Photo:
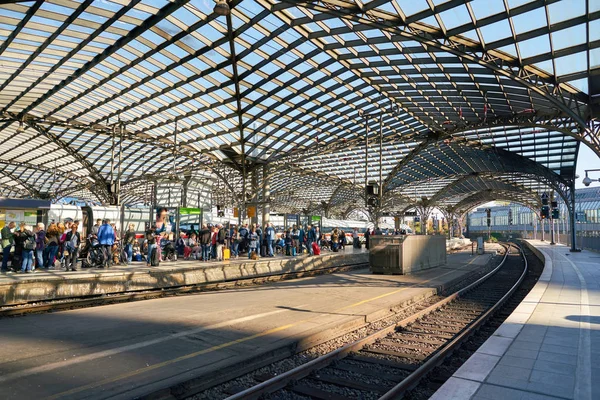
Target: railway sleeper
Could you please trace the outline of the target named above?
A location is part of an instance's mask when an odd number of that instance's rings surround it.
[[[401,374],[386,373],[368,368],[370,364],[363,367],[342,362],[341,361],[330,367],[342,371],[352,372],[353,373],[381,379],[393,382],[398,382],[404,379],[405,375]]]
[[[339,386],[351,388],[363,391],[368,391],[383,394],[390,390],[394,385],[391,381],[387,388],[376,384],[372,384],[355,380],[344,378],[338,376],[333,374],[329,374],[321,370],[314,373],[314,375],[310,378],[326,383],[333,384]]]
[[[428,355],[422,354],[413,354],[395,351],[383,349],[374,348],[362,349],[360,353],[371,353],[388,356],[392,356],[412,360],[410,359],[422,361],[428,357]]]
[[[330,392],[317,388],[307,385],[298,383],[300,384],[295,384],[288,389],[295,393],[302,395],[307,396],[314,399],[329,400],[352,400],[351,398],[335,393]]]
[[[411,364],[394,361],[367,356],[359,354],[354,354],[348,357],[348,359],[351,360],[364,363],[368,363],[380,365],[390,368],[411,372],[415,371],[418,367],[418,364]]]

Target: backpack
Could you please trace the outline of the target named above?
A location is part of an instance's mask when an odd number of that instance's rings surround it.
[[[34,250],[36,246],[35,236],[28,236],[25,241],[23,246],[25,250]]]

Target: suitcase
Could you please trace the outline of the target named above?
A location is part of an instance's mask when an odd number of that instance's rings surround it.
[[[321,250],[317,243],[314,243],[313,241],[312,246],[313,254],[315,255],[319,255],[321,254]]]
[[[230,259],[231,254],[230,249],[226,248],[223,251],[223,259],[226,260]]]
[[[158,251],[155,247],[152,251],[151,256],[151,266],[156,267],[158,267],[160,263]]]

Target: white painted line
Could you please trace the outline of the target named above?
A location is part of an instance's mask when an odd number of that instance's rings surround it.
[[[282,309],[248,316],[213,324],[175,333],[146,341],[89,354],[58,362],[43,365],[0,376],[0,383],[2,383],[40,373],[51,371],[56,369],[94,360],[153,345],[166,341],[198,333],[209,330],[217,329],[236,324],[246,322],[260,318],[284,312],[291,311],[288,309]],[[291,307],[297,309],[306,306],[307,304]]]
[[[592,400],[591,359],[591,341],[590,332],[591,328],[590,319],[589,296],[585,279],[578,267],[567,257],[563,254],[560,255],[571,264],[579,279],[581,288],[580,291],[580,316],[581,318],[579,326],[580,331],[576,375],[575,389],[574,398],[584,400]]]

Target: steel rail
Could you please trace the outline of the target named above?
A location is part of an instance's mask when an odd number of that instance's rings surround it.
[[[417,385],[419,381],[440,364],[459,346],[465,341],[495,312],[504,304],[506,300],[512,296],[524,279],[528,270],[528,263],[523,251],[518,245],[514,244],[518,249],[523,258],[525,265],[522,273],[518,280],[504,296],[493,306],[475,320],[469,326],[443,347],[423,364],[380,398],[379,400],[388,400],[402,398],[403,394]],[[508,255],[508,248],[506,253]]]
[[[314,371],[325,367],[335,361],[344,358],[349,354],[357,351],[396,330],[397,328],[406,326],[437,310],[455,300],[480,285],[500,270],[505,263],[509,253],[510,245],[501,244],[505,249],[505,254],[500,264],[487,274],[464,288],[434,304],[410,316],[395,324],[382,329],[366,337],[353,342],[277,376],[245,390],[226,398],[227,400],[257,399],[262,395],[276,391],[285,388],[290,382],[302,379],[310,374]],[[523,278],[524,274],[520,277]]]

